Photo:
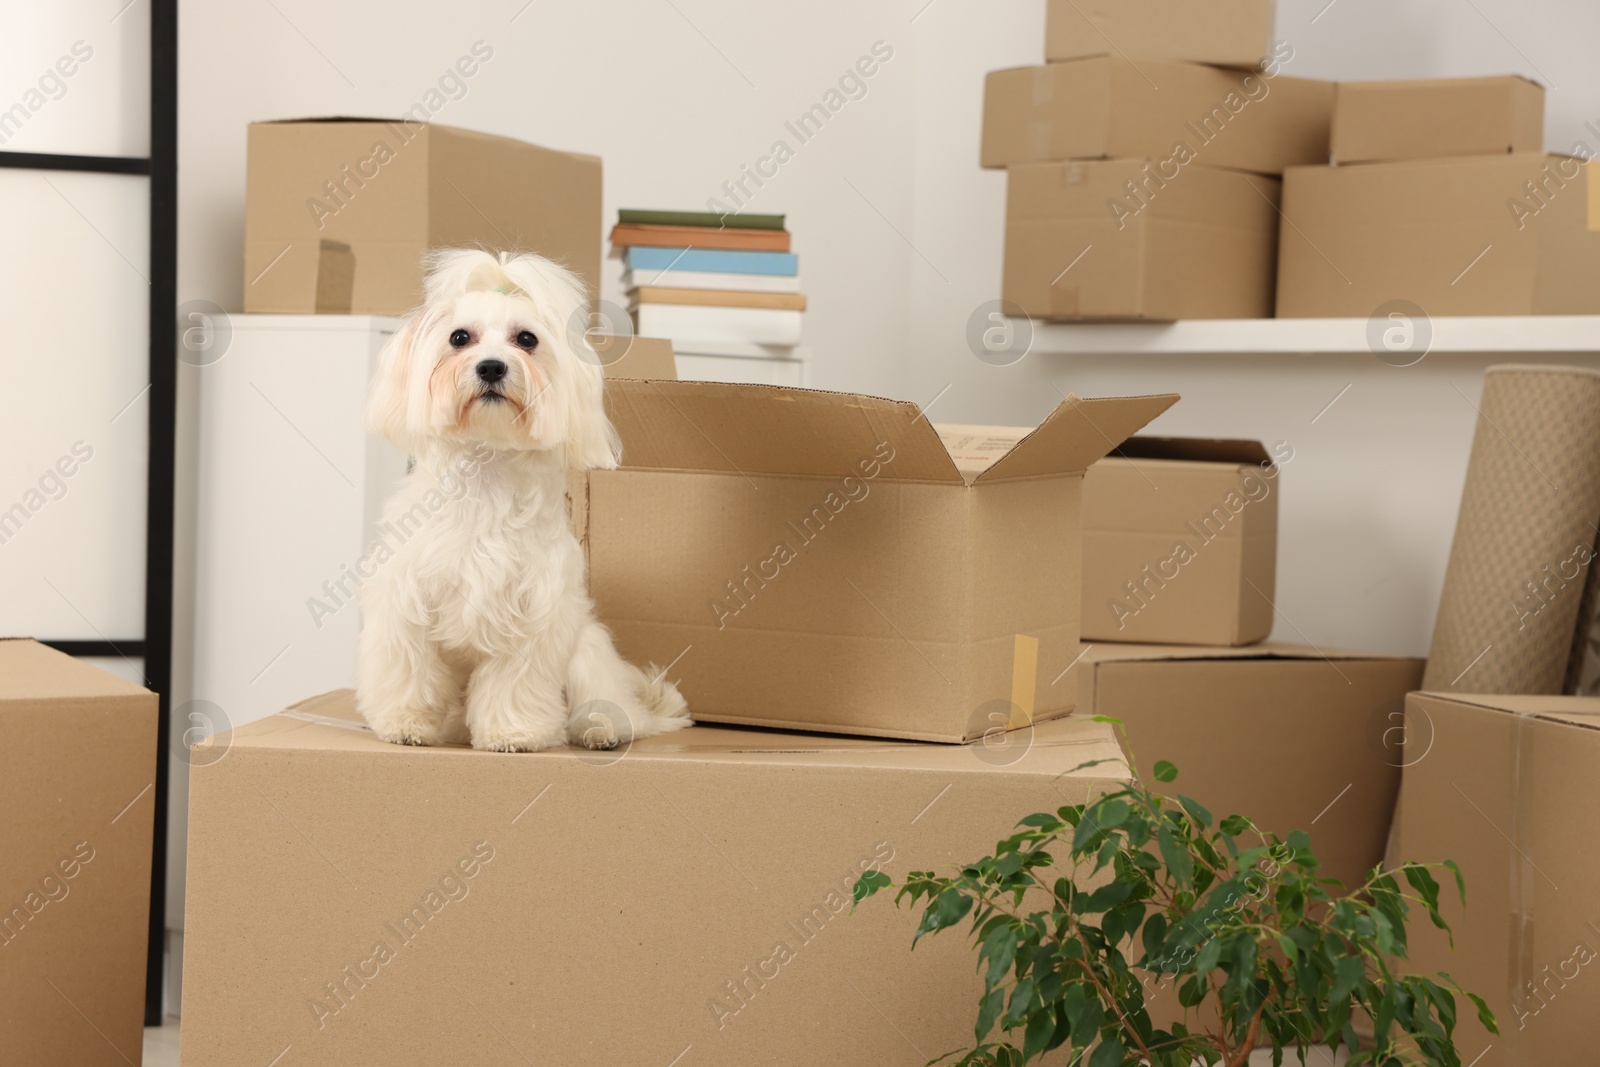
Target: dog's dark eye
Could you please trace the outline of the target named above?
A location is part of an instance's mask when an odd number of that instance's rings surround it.
[[[520,348],[530,351],[536,347],[538,342],[537,337],[530,331],[525,330],[520,332],[516,335],[515,342]]]
[[[463,348],[471,343],[471,335],[466,329],[456,329],[451,334],[449,338],[449,342],[453,348]]]

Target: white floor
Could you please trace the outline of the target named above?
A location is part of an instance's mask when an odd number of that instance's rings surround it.
[[[179,1021],[175,1018],[169,1017],[162,1027],[146,1027],[144,1034],[143,1067],[178,1067],[179,1059]]]

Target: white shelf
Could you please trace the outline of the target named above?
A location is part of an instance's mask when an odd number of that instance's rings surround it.
[[[1305,355],[1320,354],[1373,356],[1367,319],[1251,319],[1247,320],[1193,320],[1159,324],[1099,324],[1035,323],[1030,355]],[[1600,355],[1600,316],[1517,316],[1432,318],[1430,354]]]

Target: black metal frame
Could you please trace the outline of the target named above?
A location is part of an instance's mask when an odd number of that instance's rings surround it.
[[[150,155],[146,158],[15,152],[0,152],[0,168],[67,171],[149,176],[149,360],[150,388],[144,638],[123,640],[47,640],[43,642],[74,656],[142,657],[147,685],[160,697],[145,1008],[145,1025],[159,1025],[163,1019],[169,724],[172,657],[177,349],[177,0],[151,0]]]

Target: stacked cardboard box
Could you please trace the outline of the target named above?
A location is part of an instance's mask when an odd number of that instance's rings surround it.
[[[1544,89],[1524,78],[1505,77],[1341,84],[1336,89],[1332,138],[1333,166],[1294,167],[1286,171],[1277,312],[1282,317],[1368,316],[1396,309],[1410,316],[1600,313],[1600,292],[1588,281],[1600,268],[1600,234],[1592,223],[1590,158],[1595,147],[1579,142],[1572,156],[1547,155],[1542,152]]]
[[[1244,813],[1274,833],[1307,829],[1329,875],[1354,888],[1383,857],[1402,761],[1385,737],[1397,735],[1403,697],[1420,682],[1423,664],[1418,660],[1264,641],[1273,629],[1278,505],[1283,466],[1295,457],[1291,446],[1243,441],[1135,437],[1089,469],[1084,481],[1082,633],[1092,643],[1079,666],[1079,708],[1122,720],[1132,752],[1143,766],[1164,758],[1181,767],[1177,787],[1218,813]]]
[[[1115,737],[1105,724],[1070,718],[1078,688],[1062,672],[1078,659],[1078,531],[1083,469],[1177,400],[1174,396],[1064,400],[1040,426],[976,464],[941,441],[915,404],[794,389],[611,377],[606,394],[626,466],[590,474],[572,500],[599,612],[628,659],[668,664],[701,725],[612,752],[565,749],[516,756],[381,744],[360,721],[349,692],[328,694],[231,733],[225,758],[196,769],[191,790],[184,1054],[204,1062],[269,1061],[291,1044],[304,1063],[455,1058],[510,1066],[534,1055],[558,1063],[668,1062],[810,1064],[926,1056],[966,1041],[982,987],[962,938],[938,939],[910,955],[917,915],[880,900],[850,915],[850,889],[864,870],[941,869],[984,853],[1018,816],[1085,800],[1128,780]],[[611,1008],[596,1026],[596,990]]]
[[[623,209],[611,236],[613,253],[625,262],[622,282],[637,332],[671,339],[685,375],[699,379],[801,385],[800,327],[807,299],[800,290],[797,259],[782,215],[720,215],[716,213]]]
[[[1047,10],[1047,65],[994,71],[986,81],[981,165],[1009,171],[1003,297],[1018,313],[1049,319],[1150,319],[1271,317],[1273,302],[1280,175],[1287,166],[1326,161],[1333,86],[1283,74],[1293,50],[1272,44],[1273,4],[1259,0],[1089,2],[1052,0]]]

